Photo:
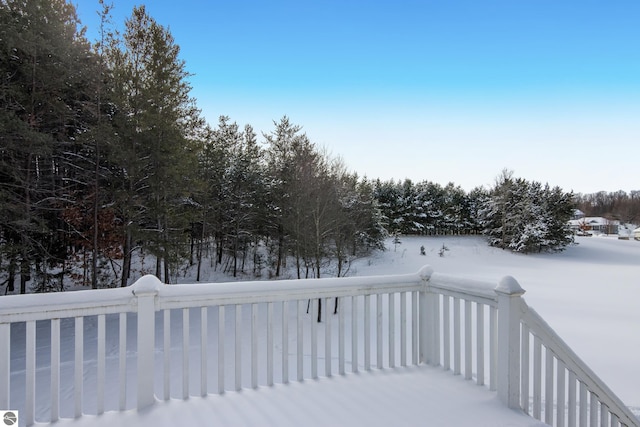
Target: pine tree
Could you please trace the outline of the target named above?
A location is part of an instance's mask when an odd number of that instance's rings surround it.
[[[15,277],[15,269],[20,268],[20,293],[26,292],[26,285],[34,269],[36,274],[36,290],[48,290],[53,280],[48,274],[48,266],[63,265],[66,255],[66,246],[62,211],[73,199],[74,192],[83,184],[86,177],[84,170],[75,166],[74,158],[82,152],[83,146],[77,140],[90,124],[91,93],[96,61],[82,32],[73,6],[62,0],[34,0],[28,2],[9,0],[0,3],[0,62],[2,93],[0,100],[0,198],[3,202],[0,214],[0,230],[8,243],[9,275]]]
[[[504,171],[498,179],[495,186],[479,211],[485,235],[489,238],[489,244],[505,249],[525,253],[549,251],[562,251],[572,240],[572,234],[568,224],[575,206],[572,193],[564,193],[557,187],[550,191],[548,184],[543,187],[539,182],[529,182],[520,178],[514,179],[511,172]]]
[[[68,239],[74,244],[76,258],[81,257],[83,272],[81,284],[86,285],[89,281],[93,289],[99,286],[99,278],[110,273],[102,273],[100,266],[106,264],[106,260],[115,257],[120,257],[121,252],[117,243],[118,228],[114,223],[114,210],[110,206],[111,198],[108,193],[110,174],[110,170],[104,146],[114,138],[114,130],[110,122],[112,111],[109,95],[109,85],[112,81],[106,53],[116,42],[113,32],[110,30],[112,6],[106,4],[101,0],[99,39],[91,46],[95,64],[85,73],[92,77],[89,90],[91,97],[87,103],[88,123],[76,140],[78,148],[68,157],[69,169],[76,171],[77,177],[75,186],[70,194],[73,202],[65,206],[63,216]]]
[[[128,283],[133,241],[141,241],[144,248],[157,257],[156,275],[169,283],[170,267],[181,259],[186,246],[184,230],[188,229],[188,222],[183,214],[189,186],[194,177],[196,156],[193,138],[201,121],[193,99],[189,95],[191,89],[184,61],[179,58],[179,48],[169,31],[160,25],[147,14],[144,5],[133,9],[131,18],[127,20],[122,49],[114,48],[110,53],[110,60],[114,70],[114,100],[117,111],[113,121],[120,137],[110,149],[110,160],[115,166],[118,192],[116,199],[121,207],[120,215],[124,225],[122,286]]]
[[[295,179],[296,168],[300,169],[301,165],[297,165],[294,161],[294,146],[307,145],[306,135],[300,133],[301,127],[291,123],[288,117],[284,116],[278,123],[274,121],[275,129],[269,134],[264,135],[267,144],[266,155],[266,164],[268,180],[269,208],[267,214],[268,228],[267,232],[275,252],[275,276],[279,277],[287,256],[290,233],[298,234],[302,226],[301,222],[303,218],[296,210],[301,200],[299,195],[293,196],[294,192],[293,186],[299,184]],[[300,261],[303,254],[302,242],[293,237],[294,251],[296,255],[298,276],[302,275]]]

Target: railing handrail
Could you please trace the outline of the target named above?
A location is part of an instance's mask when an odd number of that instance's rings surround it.
[[[136,288],[132,286],[125,288],[102,289],[96,290],[84,290],[69,292],[40,294],[10,295],[0,297],[0,324],[20,322],[35,320],[46,320],[59,318],[128,312],[135,311],[136,299],[131,290]]]
[[[163,286],[158,289],[159,305],[158,309],[187,308],[204,306],[263,303],[292,300],[367,295],[393,292],[418,291],[423,289],[424,285],[420,273],[387,276],[373,276],[315,279],[293,279],[289,280],[237,282],[205,284],[186,284],[178,286]]]
[[[478,280],[469,278],[440,273],[433,273],[428,280],[428,286],[430,290],[440,294],[464,299],[468,299],[472,301],[490,306],[497,306],[497,296],[494,289],[496,285],[490,282]]]
[[[157,310],[171,308],[187,308],[211,305],[246,304],[290,300],[348,296],[421,290],[424,286],[420,272],[411,274],[317,279],[297,279],[270,281],[253,281],[172,285],[164,286],[158,281],[158,287],[147,287],[147,291],[155,293],[159,298]],[[97,290],[82,290],[71,292],[4,296],[0,298],[0,323],[11,323],[35,320],[45,320],[58,318],[118,313],[135,311],[136,307],[135,293],[142,289],[140,282],[158,279],[150,275],[142,278],[129,287]]]

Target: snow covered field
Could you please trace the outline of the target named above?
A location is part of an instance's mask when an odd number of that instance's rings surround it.
[[[354,262],[350,274],[360,276],[413,273],[427,263],[437,272],[466,276],[497,283],[503,275],[513,275],[527,291],[525,299],[636,414],[640,414],[640,365],[637,360],[640,350],[640,309],[640,242],[601,237],[578,238],[577,244],[558,254],[520,255],[489,247],[481,237],[404,237],[396,249],[388,242],[388,251]],[[234,415],[246,425],[256,425],[266,414],[271,425],[297,425],[308,416],[314,420],[310,425],[322,425],[321,408],[326,408],[328,423],[332,407],[335,415],[353,424],[357,418],[345,402],[363,400],[377,407],[383,406],[390,389],[402,389],[413,383],[424,390],[422,399],[428,395],[432,402],[431,416],[456,415],[456,425],[539,425],[534,421],[502,407],[494,393],[440,372],[429,367],[413,367],[404,372],[373,372],[371,379],[365,375],[351,375],[276,387],[272,390],[251,390],[203,399],[193,398],[188,402],[159,403],[151,412],[140,415],[134,412],[119,417],[112,413],[98,418],[88,417],[82,422],[90,426],[99,421],[107,425],[159,424],[174,425],[181,413],[189,411],[191,423],[214,418],[224,424],[225,418],[230,426]],[[389,399],[389,404],[397,405],[402,402],[400,411],[410,420],[418,420],[422,409],[419,395],[415,401],[409,398],[412,394],[395,394],[400,402]],[[446,397],[456,393],[456,401],[474,409],[462,417]],[[385,419],[379,412],[364,411],[379,422],[366,425],[386,425],[390,419],[401,419],[397,414]],[[106,390],[107,407],[116,405],[117,390]],[[117,372],[117,357],[107,358],[107,372]],[[12,354],[12,368],[20,368],[21,354]],[[107,327],[107,353],[117,336],[110,333]],[[128,366],[130,379],[135,379],[134,354]],[[85,352],[85,361],[91,366],[96,356],[90,350]],[[62,376],[73,376],[71,365],[62,365]],[[47,351],[37,356],[38,362],[47,362]],[[85,377],[85,389],[90,394],[92,380]],[[37,413],[47,414],[47,407],[37,404]],[[441,258],[439,251],[444,244],[448,249]],[[135,391],[131,380],[128,395],[133,396]],[[47,377],[44,371],[42,387],[47,388]],[[426,249],[426,256],[419,255],[422,244]],[[69,319],[66,329],[72,330],[73,322]],[[21,397],[12,395],[12,402],[19,402]],[[500,417],[500,423],[485,422]],[[42,330],[46,340],[47,329],[45,324]],[[61,340],[65,340],[65,321]],[[62,417],[73,416],[63,410]],[[92,343],[86,349],[96,348]],[[89,324],[84,329],[96,326]],[[70,389],[61,392],[71,393]]]

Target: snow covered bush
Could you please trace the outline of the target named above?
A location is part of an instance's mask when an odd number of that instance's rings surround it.
[[[483,232],[488,238],[490,245],[522,253],[560,251],[573,241],[573,235],[569,227],[569,222],[575,205],[572,193],[565,193],[558,187],[550,188],[548,184],[543,185],[537,182],[529,182],[521,178],[513,179],[510,172],[504,171],[500,177],[479,211],[480,221],[483,227]]]

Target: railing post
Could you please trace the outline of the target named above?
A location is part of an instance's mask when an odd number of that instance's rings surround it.
[[[155,403],[154,384],[155,309],[155,299],[162,284],[158,278],[152,275],[145,275],[132,285],[132,291],[137,300],[137,407],[139,411]]]
[[[433,316],[433,298],[435,295],[430,292],[428,283],[433,273],[433,268],[427,265],[421,268],[418,273],[423,283],[423,288],[419,294],[419,325],[418,329],[419,333],[419,363],[433,364],[433,357],[432,353],[435,334],[435,323],[432,318]]]
[[[510,276],[504,276],[495,289],[498,299],[498,345],[497,390],[500,400],[510,408],[515,409],[520,408],[520,325],[522,296],[525,292],[514,278]]]

